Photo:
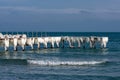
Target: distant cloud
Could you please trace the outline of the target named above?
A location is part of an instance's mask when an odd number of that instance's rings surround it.
[[[111,14],[112,12],[112,14],[116,13],[120,13],[120,10],[106,10],[108,9],[104,10],[95,10],[81,9],[70,8],[60,9],[42,9],[34,7],[0,7],[0,13],[5,13],[18,12],[33,13],[37,14],[35,13],[42,14],[91,14],[89,13],[98,14]]]
[[[41,9],[33,7],[0,7],[0,12],[1,10],[4,11],[20,11],[24,12],[22,11],[27,12],[37,13],[44,14],[79,14],[81,10],[79,9],[67,8],[69,9]]]

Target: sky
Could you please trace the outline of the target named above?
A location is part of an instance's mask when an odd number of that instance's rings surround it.
[[[31,31],[52,32],[120,32],[120,0],[0,0],[0,31]]]

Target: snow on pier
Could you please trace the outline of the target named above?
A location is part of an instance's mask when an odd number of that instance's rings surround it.
[[[50,44],[50,47],[53,48],[62,48],[66,47],[67,44],[67,47],[74,48],[97,48],[95,47],[102,48],[106,48],[106,45],[108,41],[108,37],[102,37],[94,36],[86,37],[82,36],[84,37],[79,36],[81,37],[75,36],[77,37],[73,36],[65,36],[49,37],[29,37],[25,34],[18,34],[14,35],[8,34],[2,35],[4,34],[0,33],[0,47],[4,47],[4,50],[7,51],[10,46],[14,46],[13,47],[15,51],[17,50],[17,46],[19,46],[23,49],[21,50],[25,50],[25,46],[30,46],[32,50],[33,48],[34,50],[34,45],[36,44],[38,49],[42,47],[41,46],[42,44],[44,48],[48,48],[48,44]]]

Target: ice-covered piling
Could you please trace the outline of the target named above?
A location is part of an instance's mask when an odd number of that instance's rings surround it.
[[[4,46],[5,50],[6,51],[7,51],[10,45],[14,47],[14,50],[17,50],[17,46],[21,46],[23,51],[24,49],[25,51],[25,46],[30,46],[32,50],[33,49],[34,49],[33,45],[36,44],[37,44],[37,46],[39,49],[41,45],[39,44],[43,44],[44,46],[44,48],[48,48],[48,43],[52,44],[51,45],[51,48],[55,48],[55,43],[58,48],[60,47],[60,43],[62,43],[63,47],[65,44],[63,43],[67,42],[69,47],[74,48],[72,47],[85,48],[96,48],[99,43],[99,47],[102,48],[106,48],[107,43],[108,41],[108,37],[99,37],[95,36],[85,37],[74,37],[70,36],[54,37],[27,37],[27,35],[25,34],[9,35],[8,34],[4,35],[1,33],[0,34],[0,46]],[[75,42],[77,45],[78,46],[74,46]]]

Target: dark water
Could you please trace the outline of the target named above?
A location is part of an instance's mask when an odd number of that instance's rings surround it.
[[[120,80],[120,33],[52,33],[48,32],[50,33],[42,33],[42,36],[67,36],[65,35],[72,36],[108,36],[109,38],[109,42],[106,49],[78,49],[80,48],[74,49],[67,48],[61,49],[63,48],[47,49],[43,49],[31,51],[32,50],[22,51],[16,51],[18,52],[12,51],[13,50],[7,52],[1,51],[0,54],[0,80]],[[41,36],[41,33],[32,35],[27,33],[27,35],[32,36]],[[16,32],[12,33],[15,34]]]

